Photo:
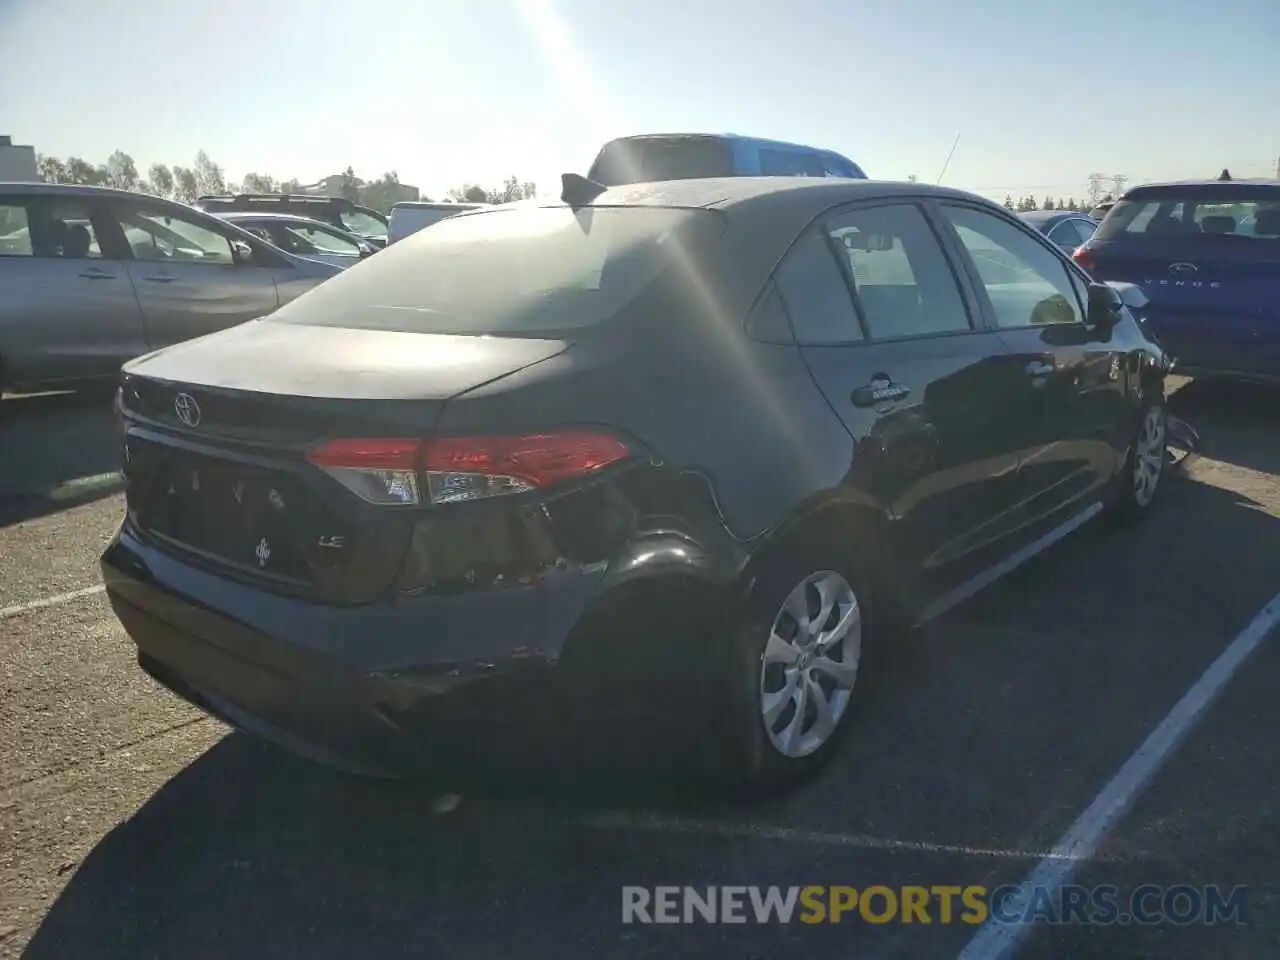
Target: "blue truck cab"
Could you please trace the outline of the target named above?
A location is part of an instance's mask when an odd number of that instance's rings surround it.
[[[865,172],[854,162],[834,151],[803,145],[741,135],[684,133],[680,134],[648,134],[618,138],[606,143],[597,156],[588,173],[588,178],[608,187],[632,183],[733,176],[801,176],[867,179]]]

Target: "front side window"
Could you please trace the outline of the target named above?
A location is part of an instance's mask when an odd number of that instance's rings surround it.
[[[346,229],[359,236],[370,237],[385,237],[387,232],[387,224],[367,213],[357,210],[340,212],[339,218]]]
[[[143,261],[198,263],[213,265],[233,265],[236,261],[229,237],[204,225],[162,209],[121,209],[120,222],[135,259]]]
[[[908,203],[859,209],[829,219],[828,230],[848,260],[857,296],[873,340],[969,331],[972,327],[961,292],[936,236],[919,208]]]
[[[295,310],[292,304],[273,314],[273,319],[291,323],[465,335],[533,335],[592,326],[616,316],[664,272],[677,264],[688,268],[698,244],[714,242],[723,228],[723,219],[711,211],[652,207],[498,208],[448,218],[395,243],[354,270],[332,279],[308,294]]]
[[[1082,310],[1066,266],[1051,250],[999,216],[972,208],[944,205],[943,210],[969,257],[990,303],[997,324],[1001,329],[1083,322]]]
[[[285,232],[292,234],[308,246],[312,252],[353,256],[359,256],[360,248],[356,243],[334,232],[311,226],[290,224],[284,227]]]

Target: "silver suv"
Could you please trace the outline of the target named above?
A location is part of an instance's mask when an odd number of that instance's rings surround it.
[[[288,254],[248,232],[185,205],[140,194],[95,187],[33,183],[0,183],[0,388],[13,390],[66,386],[115,377],[124,361],[158,348],[264,316],[337,273],[338,267]]]

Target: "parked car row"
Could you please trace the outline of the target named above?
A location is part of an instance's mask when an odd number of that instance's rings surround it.
[[[288,253],[234,224],[179,203],[135,193],[102,188],[36,183],[0,183],[0,388],[11,389],[73,385],[97,379],[116,379],[123,362],[152,350],[261,317],[341,271],[334,266]]]

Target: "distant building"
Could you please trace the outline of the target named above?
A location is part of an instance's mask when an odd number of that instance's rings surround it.
[[[0,135],[0,181],[36,181],[40,179],[38,171],[34,147],[30,146],[13,144],[10,136]]]
[[[342,195],[343,175],[337,174],[323,178],[315,183],[299,187],[299,193],[317,196],[338,197]],[[419,201],[421,192],[417,187],[405,184],[399,184],[393,189],[394,197],[390,199],[390,203]],[[362,193],[368,188],[376,186],[380,189],[388,189],[380,184],[371,184],[356,177],[355,184]]]

